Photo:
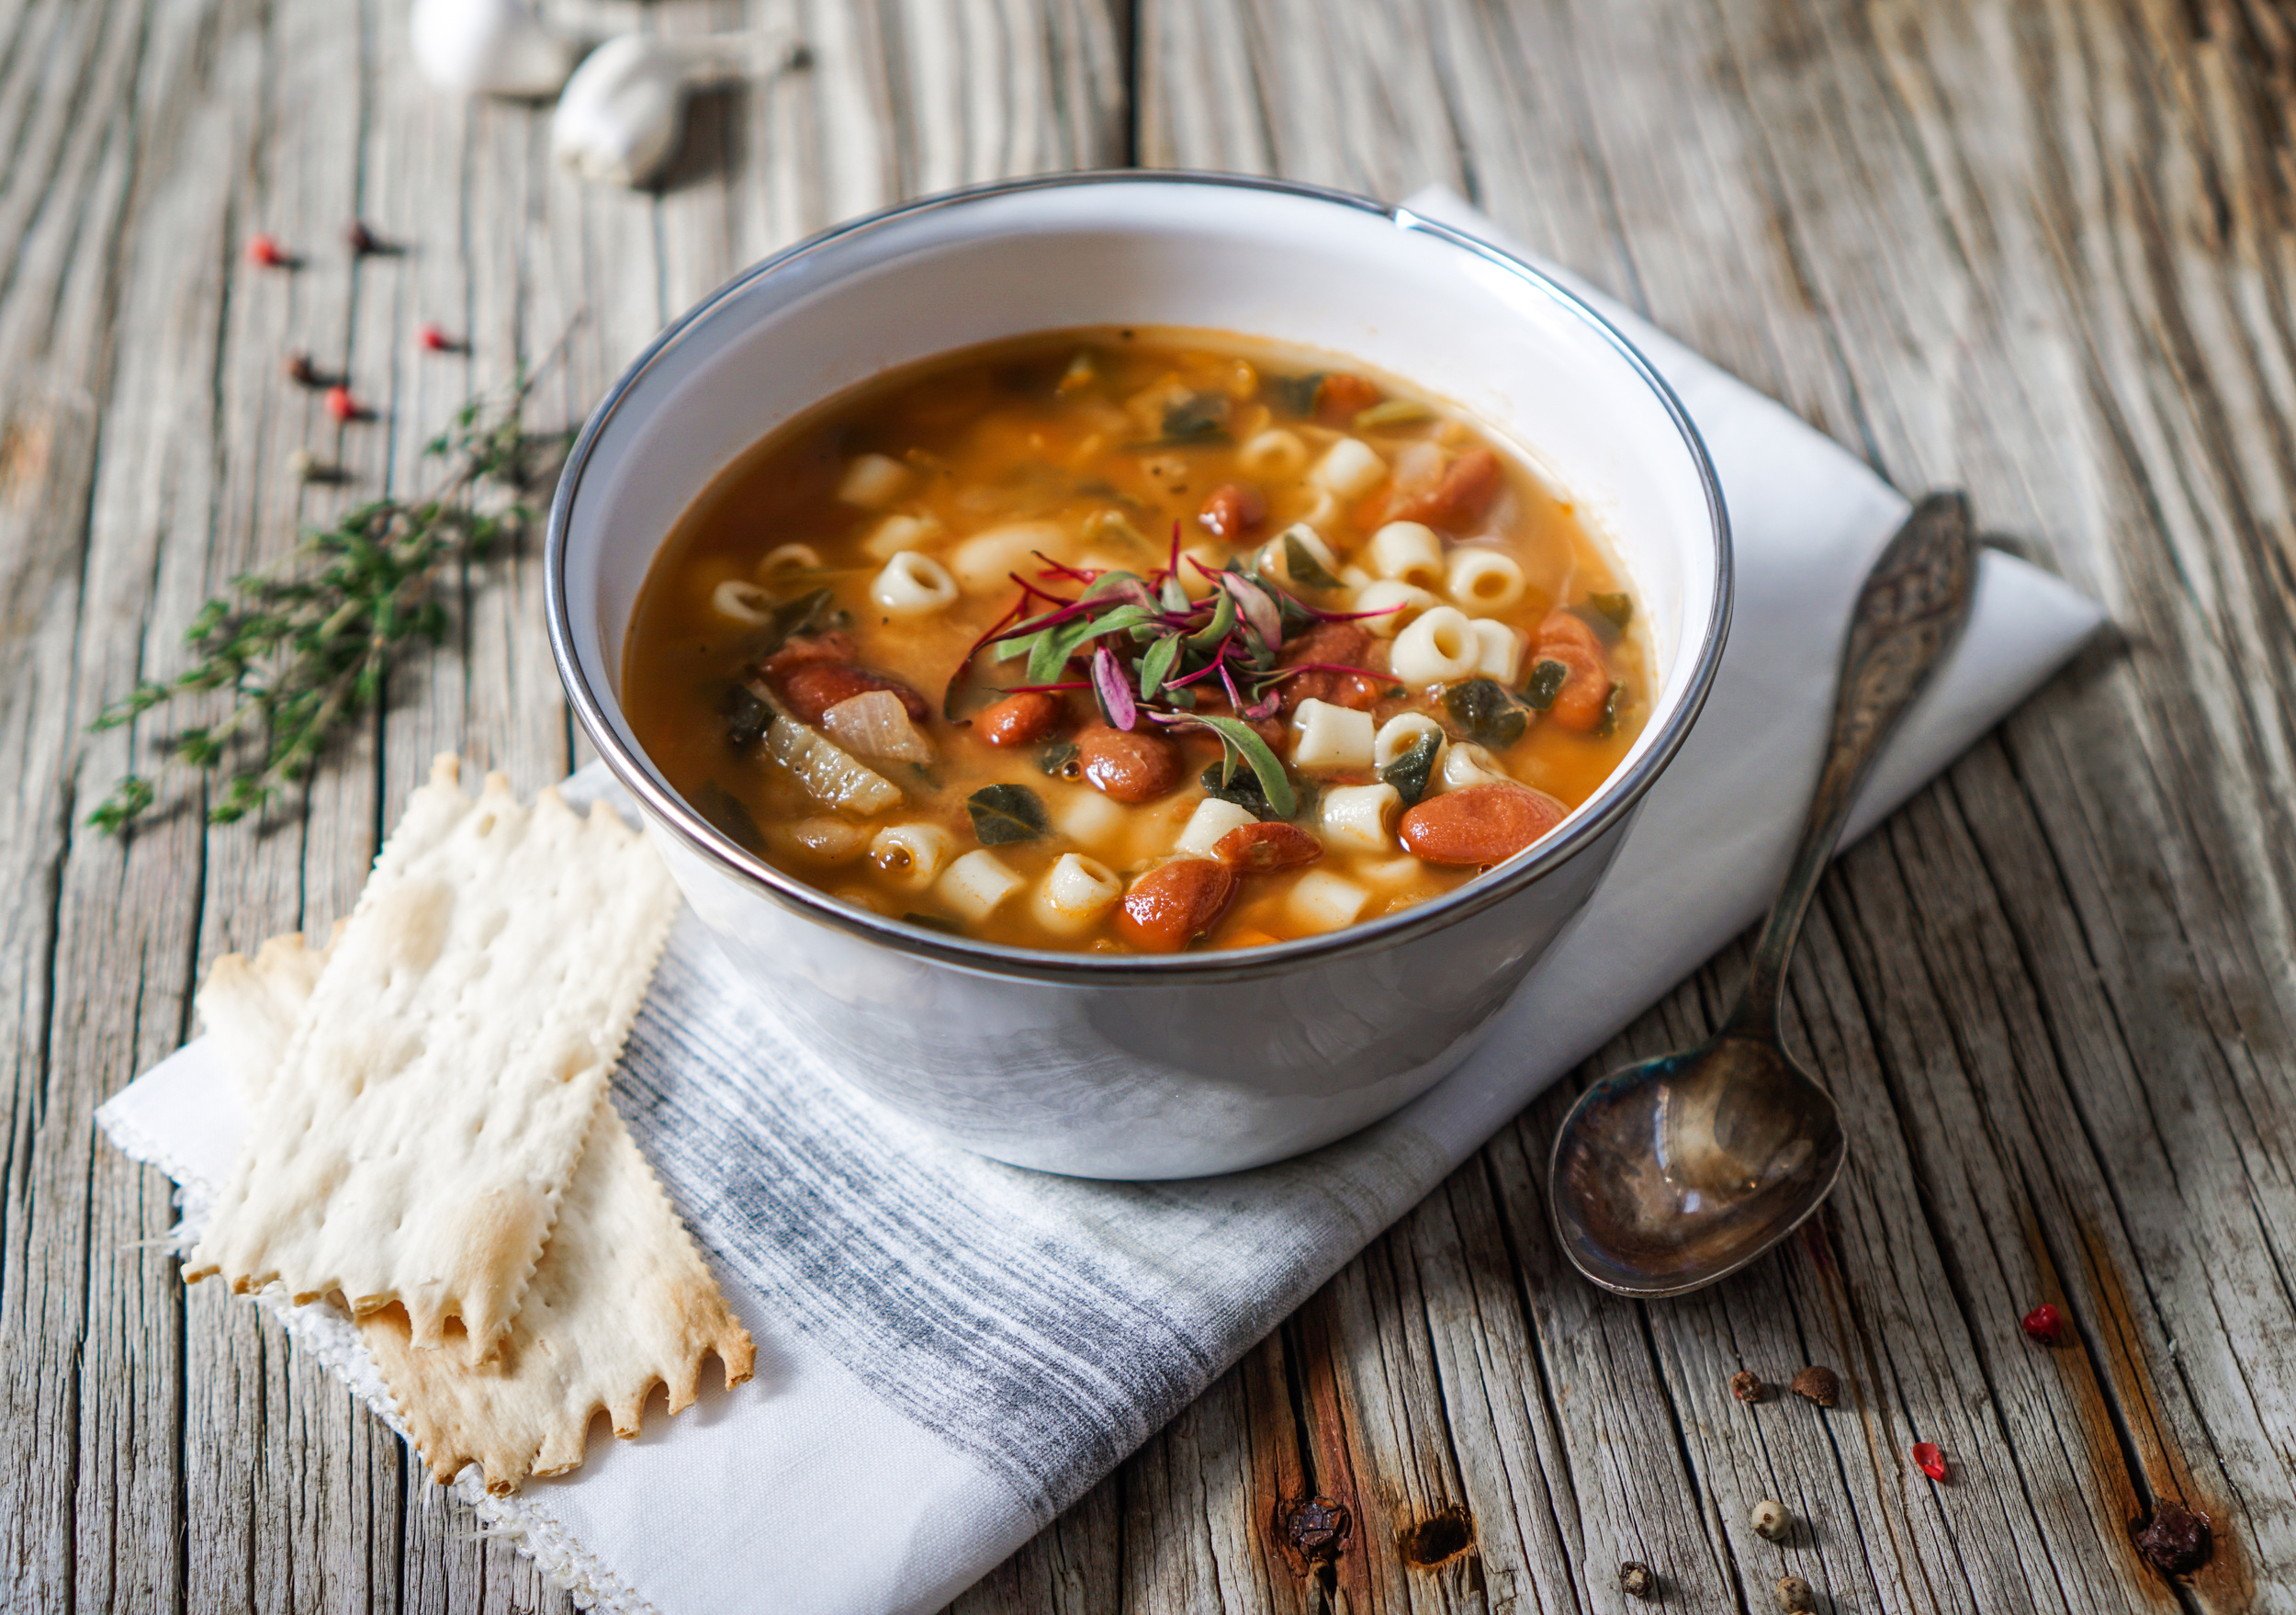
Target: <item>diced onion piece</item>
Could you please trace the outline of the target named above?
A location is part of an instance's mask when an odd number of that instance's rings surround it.
[[[788,823],[773,825],[767,831],[768,839],[787,855],[816,864],[840,864],[859,857],[870,846],[869,830],[841,819],[816,816]]]
[[[1398,633],[1390,658],[1390,672],[1408,686],[1423,686],[1462,679],[1474,673],[1481,648],[1470,620],[1454,606],[1436,605],[1426,610]]]
[[[859,762],[823,735],[787,717],[777,716],[767,734],[767,749],[816,800],[853,818],[866,818],[888,809],[904,799],[899,788]]]
[[[1067,532],[1051,522],[1024,522],[991,527],[960,542],[949,555],[949,570],[961,588],[968,593],[1010,593],[1010,575],[1017,571],[1030,577],[1040,569],[1031,553],[1040,549],[1057,558],[1069,540]]]
[[[1367,552],[1372,569],[1381,577],[1396,579],[1428,588],[1439,586],[1446,581],[1446,566],[1441,540],[1433,529],[1419,522],[1397,521],[1385,524],[1373,536]]]
[[[1495,618],[1474,618],[1473,628],[1479,647],[1474,672],[1507,685],[1514,685],[1519,674],[1527,637],[1522,630]]]
[[[1206,858],[1213,857],[1217,842],[1231,830],[1258,822],[1252,812],[1224,799],[1206,796],[1198,805],[1173,846],[1174,853]]]
[[[903,514],[886,516],[862,542],[861,548],[870,559],[884,561],[902,552],[921,548],[938,539],[941,532],[940,525],[934,517]]]
[[[938,898],[964,919],[976,922],[985,920],[1025,884],[1022,877],[991,852],[978,848],[961,856],[949,865],[935,887]]]
[[[1522,566],[1506,553],[1487,548],[1461,547],[1452,551],[1447,568],[1446,591],[1456,604],[1474,615],[1482,616],[1510,608],[1520,601],[1525,589]]]
[[[840,745],[857,755],[921,763],[932,761],[936,752],[928,739],[917,729],[900,698],[891,691],[874,690],[852,696],[824,710],[821,727]]]
[[[753,570],[753,576],[761,582],[768,582],[789,573],[821,569],[822,562],[818,553],[812,546],[801,543],[785,543],[770,549]]]
[[[1309,450],[1298,435],[1279,427],[1260,431],[1244,441],[1236,453],[1237,468],[1248,476],[1264,480],[1276,480],[1297,477],[1308,465]]]
[[[1442,727],[1424,713],[1406,712],[1396,715],[1379,728],[1373,744],[1372,765],[1381,769],[1387,768],[1401,759],[1424,736],[1432,734],[1437,740],[1438,756],[1446,738]]]
[[[860,456],[849,463],[838,483],[837,497],[843,503],[867,509],[881,508],[903,493],[911,477],[908,469],[900,462],[884,455],[872,453]]]
[[[1354,437],[1341,437],[1331,446],[1311,473],[1311,479],[1343,499],[1361,498],[1387,478],[1387,466],[1375,450]]]
[[[1055,933],[1075,934],[1089,928],[1106,914],[1122,894],[1122,883],[1105,864],[1074,853],[1063,854],[1041,882],[1032,898],[1031,909],[1038,921]]]
[[[1481,746],[1465,742],[1456,742],[1447,747],[1442,755],[1437,774],[1429,781],[1428,793],[1432,795],[1473,785],[1497,783],[1516,784],[1493,754]]]
[[[1295,766],[1310,770],[1368,769],[1373,763],[1375,726],[1371,713],[1339,706],[1315,697],[1300,701],[1293,716],[1294,738],[1291,759]]]
[[[955,602],[959,595],[957,584],[947,570],[929,557],[915,551],[904,551],[895,555],[870,584],[871,600],[890,616],[915,616],[939,612]]]
[[[1393,638],[1422,612],[1440,606],[1438,598],[1422,587],[1397,580],[1380,579],[1358,588],[1349,607],[1361,627],[1376,637]]]
[[[717,584],[711,596],[712,609],[721,616],[749,626],[760,625],[766,621],[774,603],[771,595],[753,582],[738,579],[728,579]]]
[[[1370,895],[1359,885],[1329,870],[1312,869],[1297,878],[1286,898],[1286,913],[1294,922],[1312,932],[1330,932],[1356,922]]]
[[[1344,852],[1383,853],[1394,851],[1399,844],[1394,830],[1401,810],[1401,796],[1392,785],[1381,784],[1335,787],[1322,794],[1318,831],[1332,849]]]
[[[910,890],[921,890],[930,886],[950,862],[956,850],[956,838],[948,830],[935,824],[917,822],[887,827],[877,831],[868,844],[871,860],[893,883]]]

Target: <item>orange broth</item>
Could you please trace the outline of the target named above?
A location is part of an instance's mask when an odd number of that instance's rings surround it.
[[[1472,733],[1484,737],[1490,767],[1568,810],[1587,799],[1620,763],[1647,716],[1649,656],[1617,570],[1564,498],[1503,442],[1450,407],[1363,367],[1204,331],[1109,328],[1034,334],[903,367],[838,397],[770,435],[715,480],[683,516],[652,567],[625,643],[623,701],[635,734],[670,784],[722,831],[787,873],[858,907],[1022,948],[1126,952],[1171,945],[1238,947],[1310,935],[1423,903],[1475,877],[1482,866],[1427,861],[1395,838],[1419,804],[1490,779],[1469,769]],[[1210,632],[1223,591],[1241,605],[1255,589],[1283,616],[1278,646],[1232,626],[1219,652],[1245,709],[1282,703],[1255,725],[1297,801],[1284,815],[1243,753],[1178,709],[1134,715],[1134,731],[1179,759],[1176,784],[1143,802],[1119,801],[1079,774],[1078,740],[1110,744],[1090,658],[1101,644],[1135,696],[1146,651],[1178,619]],[[1312,864],[1236,875],[1210,925],[1170,937],[1126,920],[1145,877],[1168,862],[1208,792],[1243,796],[1245,816],[1293,822],[1322,847]],[[790,665],[803,655],[906,692],[929,762],[838,749],[900,797],[873,811],[829,805],[775,750],[826,738],[851,714],[795,711],[810,688]],[[1086,643],[1048,680],[1057,727],[1023,745],[987,744],[982,712],[1028,676],[1025,658],[968,652],[990,632],[1055,614],[1120,571],[1140,579],[1149,610],[1191,609]],[[1347,765],[1300,766],[1300,694],[1313,684],[1380,729],[1400,713],[1423,712],[1445,731],[1416,803],[1406,765],[1385,835],[1363,819],[1383,773],[1360,762],[1362,719],[1324,715]],[[1436,595],[1332,629],[1334,644],[1382,626],[1345,666],[1388,677],[1482,645],[1474,672],[1401,686],[1325,671],[1266,681],[1315,620],[1385,604],[1379,571],[1402,567]],[[1446,605],[1464,552],[1520,596],[1465,611],[1503,625],[1520,660],[1509,674],[1491,629],[1446,639],[1433,617],[1406,653],[1411,618]],[[1232,717],[1217,669],[1159,694]],[[1442,574],[1416,536],[1376,536],[1414,514],[1427,516]],[[1541,649],[1574,640],[1599,647],[1593,671]],[[914,608],[946,580],[955,597],[939,609]],[[1213,581],[1221,569],[1243,571],[1248,590]],[[1180,593],[1165,586],[1177,533]],[[1192,854],[1218,862],[1226,838]],[[1213,653],[1180,648],[1178,667]],[[1357,815],[1345,834],[1334,803]]]

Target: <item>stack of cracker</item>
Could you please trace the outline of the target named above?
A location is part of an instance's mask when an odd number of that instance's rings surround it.
[[[417,1448],[441,1483],[477,1462],[491,1493],[579,1466],[593,1415],[607,1412],[617,1436],[636,1436],[653,1386],[665,1385],[671,1416],[694,1401],[703,1357],[718,1357],[729,1388],[750,1376],[755,1349],[607,1097],[608,1079],[646,992],[679,901],[656,853],[602,803],[582,817],[546,789],[529,810],[496,774],[473,801],[447,755],[413,796],[353,912],[322,950],[289,935],[218,962],[197,1002],[242,1082],[255,1120],[185,1276],[223,1275],[241,1293],[279,1282],[298,1304],[331,1296],[348,1308]]]

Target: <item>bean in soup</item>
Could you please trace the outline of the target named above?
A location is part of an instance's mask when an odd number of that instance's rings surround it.
[[[1033,335],[907,367],[846,393],[770,435],[715,481],[682,519],[650,571],[625,646],[625,707],[639,741],[676,789],[724,834],[794,876],[868,910],[988,941],[1033,948],[1147,953],[1259,945],[1326,932],[1427,901],[1529,847],[1602,785],[1646,718],[1648,658],[1628,591],[1567,499],[1470,421],[1386,377],[1210,333],[1109,328]]]

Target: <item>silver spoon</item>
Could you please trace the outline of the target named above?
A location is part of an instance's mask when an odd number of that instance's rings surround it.
[[[1811,1215],[1836,1184],[1847,1153],[1837,1104],[1787,1053],[1777,1030],[1788,962],[1808,905],[1874,758],[1965,622],[1974,588],[1975,555],[1967,501],[1958,492],[1926,497],[1881,556],[1860,593],[1844,648],[1829,747],[1788,874],[1764,926],[1741,995],[1717,1032],[1703,1045],[1613,1071],[1582,1094],[1562,1123],[1550,1160],[1549,1203],[1565,1253],[1592,1282],[1621,1294],[1651,1299],[1693,1292],[1748,1265]]]

